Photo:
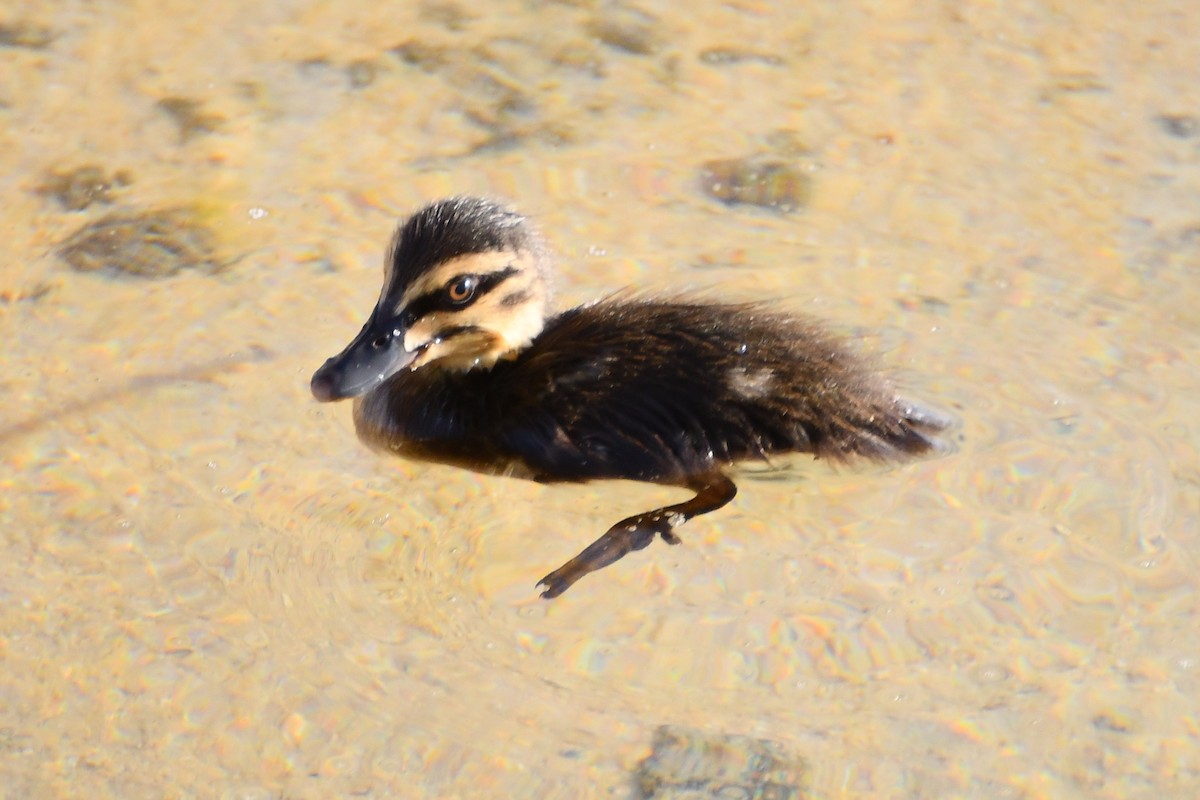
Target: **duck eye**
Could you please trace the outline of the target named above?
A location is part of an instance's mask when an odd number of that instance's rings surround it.
[[[456,277],[447,285],[447,296],[452,303],[459,304],[465,303],[473,297],[477,286],[477,280],[475,276],[471,275]]]

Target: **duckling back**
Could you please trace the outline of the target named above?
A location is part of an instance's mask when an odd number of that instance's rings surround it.
[[[553,427],[555,438],[584,472],[602,472],[588,477],[632,477],[665,480],[709,470],[714,464],[764,458],[787,452],[814,453],[818,458],[892,460],[929,451],[937,443],[932,435],[945,424],[899,400],[888,386],[815,321],[775,314],[756,306],[658,300],[627,302],[610,300],[557,316],[513,371],[522,386],[519,405],[543,409],[538,428]]]

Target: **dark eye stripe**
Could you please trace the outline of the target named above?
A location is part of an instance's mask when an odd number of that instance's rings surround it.
[[[481,328],[471,325],[463,325],[446,328],[438,332],[435,338],[437,342],[442,342],[463,334],[480,331]]]
[[[526,302],[530,296],[530,292],[526,290],[518,290],[501,298],[500,305],[505,307],[509,307]]]
[[[467,302],[456,304],[450,301],[443,287],[416,297],[405,309],[405,315],[410,321],[410,325],[430,313],[436,311],[455,311],[465,309],[520,271],[511,265],[499,271],[479,275],[473,298]]]

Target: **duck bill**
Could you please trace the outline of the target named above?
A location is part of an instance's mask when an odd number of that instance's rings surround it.
[[[404,331],[396,328],[393,320],[377,321],[374,314],[363,329],[342,352],[326,361],[313,375],[310,384],[313,395],[318,401],[325,402],[357,397],[377,386],[413,362],[418,353],[406,351],[403,345]]]

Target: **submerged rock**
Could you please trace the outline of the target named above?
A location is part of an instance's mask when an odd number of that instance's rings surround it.
[[[631,55],[645,56],[653,55],[661,49],[665,38],[655,17],[638,9],[609,6],[587,24],[587,32],[596,39],[607,46]]]
[[[179,128],[181,142],[186,142],[197,135],[210,133],[219,129],[224,122],[224,118],[218,114],[206,112],[202,102],[194,99],[181,97],[168,97],[160,100],[157,105],[175,121]]]
[[[727,204],[749,204],[785,213],[800,209],[807,204],[811,193],[811,178],[787,162],[752,158],[715,160],[707,162],[701,167],[700,180],[701,189],[708,195]]]
[[[110,204],[115,200],[112,190],[132,184],[132,176],[126,170],[119,170],[109,176],[102,167],[95,165],[86,165],[63,172],[50,171],[40,186],[36,188],[37,193],[54,199],[66,210],[76,211],[85,209],[93,203]]]
[[[197,223],[190,214],[177,208],[136,213],[127,212],[112,214],[84,226],[63,242],[57,254],[73,268],[82,272],[102,272],[146,278],[160,278],[172,276],[186,269],[217,270],[219,266],[213,252],[213,236],[209,229]]]
[[[788,755],[776,742],[743,736],[712,734],[675,726],[662,726],[656,732],[650,756],[640,763],[635,774],[635,796],[640,800],[720,800],[726,798],[744,798],[748,800],[803,800],[802,784],[805,770],[802,760]]]
[[[1183,139],[1193,138],[1200,135],[1200,120],[1196,116],[1173,114],[1162,114],[1157,117],[1157,122],[1164,132],[1173,137]]]
[[[27,23],[0,24],[0,47],[7,47],[40,50],[48,48],[57,35],[52,29]]]

